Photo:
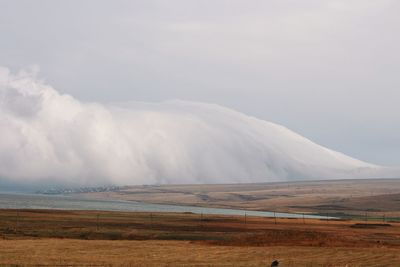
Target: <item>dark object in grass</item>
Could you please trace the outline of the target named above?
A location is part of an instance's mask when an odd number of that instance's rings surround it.
[[[278,267],[279,265],[279,261],[278,260],[274,260],[271,264],[271,267]]]

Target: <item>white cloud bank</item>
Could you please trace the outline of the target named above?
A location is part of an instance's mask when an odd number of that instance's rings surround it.
[[[360,161],[318,145],[280,125],[260,120],[217,105],[179,101],[159,103],[128,103],[117,105],[106,105],[95,103],[83,103],[68,95],[62,95],[51,87],[36,79],[35,74],[24,72],[14,75],[5,68],[0,68],[0,183],[20,185],[49,184],[74,185],[183,183],[213,183],[260,182],[305,179],[356,178],[389,177],[396,175],[396,170],[381,167]]]

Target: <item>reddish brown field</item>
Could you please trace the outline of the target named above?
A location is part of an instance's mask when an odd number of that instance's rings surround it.
[[[107,212],[81,211],[9,210],[0,210],[0,265],[33,265],[42,264],[51,266],[58,265],[89,265],[174,266],[266,266],[274,259],[278,259],[285,266],[400,266],[400,224],[379,222],[287,219],[262,218],[256,217],[222,216],[203,216],[195,214]]]

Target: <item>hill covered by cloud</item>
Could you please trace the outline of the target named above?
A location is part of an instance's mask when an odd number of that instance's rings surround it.
[[[214,104],[174,101],[155,103],[130,102],[115,104],[86,103],[59,92],[36,78],[35,73],[22,71],[14,75],[6,68],[0,68],[0,183],[25,186],[45,184],[69,186],[115,184],[208,183],[259,182],[316,179],[395,177],[399,170],[386,168],[360,161],[318,145],[282,126],[255,118]]]

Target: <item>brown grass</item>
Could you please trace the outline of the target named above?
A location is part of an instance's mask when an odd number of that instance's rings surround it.
[[[107,265],[124,266],[269,266],[274,259],[278,259],[284,266],[389,266],[400,266],[400,254],[398,249],[392,248],[381,248],[377,247],[369,248],[317,247],[289,246],[265,246],[261,247],[245,246],[228,246],[206,245],[200,243],[187,241],[157,241],[153,240],[141,241],[74,240],[68,239],[40,239],[38,240],[8,240],[0,241],[0,265],[12,264],[31,265],[66,266],[70,265],[81,266]]]
[[[378,222],[307,220],[297,219],[278,219],[276,224],[273,218],[248,217],[205,215],[170,213],[148,213],[38,210],[0,210],[0,265],[15,264],[46,264],[52,266],[56,264],[67,265],[103,264],[142,266],[266,266],[276,257],[285,266],[358,266],[400,266],[400,223],[383,224]]]

